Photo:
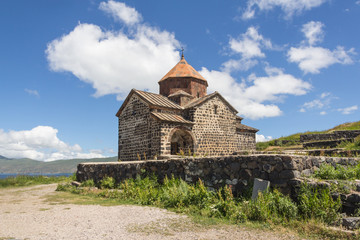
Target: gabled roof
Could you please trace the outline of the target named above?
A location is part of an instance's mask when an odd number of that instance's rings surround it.
[[[173,102],[164,96],[163,95],[147,92],[134,89],[132,89],[120,108],[116,115],[117,116],[119,116],[133,94],[137,95],[143,100],[151,106],[149,107],[154,107],[170,109],[177,110],[182,110],[183,108],[179,105]]]
[[[188,64],[183,55],[181,59],[162,79],[159,82],[163,81],[169,78],[182,77],[190,77],[198,79],[206,82],[207,85],[207,82],[192,66]]]
[[[243,124],[236,124],[236,128],[242,131],[249,132],[258,132],[259,130],[255,128],[253,128]]]
[[[216,96],[217,96],[233,111],[237,113],[238,111],[229,103],[221,96],[221,94],[216,91],[214,93],[210,94],[207,95],[203,97],[193,101],[190,102],[186,105],[182,107],[186,108],[184,109],[191,108],[195,107],[204,103],[208,100]]]
[[[178,90],[180,91],[176,91],[176,92],[169,95],[168,97],[179,96],[183,95],[184,96],[195,97],[190,94],[182,90]]]
[[[151,115],[155,117],[157,120],[169,122],[173,122],[189,124],[194,124],[193,122],[186,120],[181,116],[176,114],[160,113],[156,112],[152,112]]]

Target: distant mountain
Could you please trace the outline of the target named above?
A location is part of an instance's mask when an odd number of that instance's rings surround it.
[[[5,157],[1,155],[0,155],[0,159],[6,159],[4,160],[9,159]]]
[[[117,157],[102,158],[84,159],[57,160],[50,162],[46,162],[38,161],[30,159],[9,159],[2,156],[0,158],[0,173],[13,173],[17,174],[40,173],[72,173],[76,172],[78,164],[84,162],[117,162]]]

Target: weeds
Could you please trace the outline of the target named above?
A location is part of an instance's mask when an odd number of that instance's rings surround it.
[[[338,165],[335,167],[331,165],[326,164],[322,164],[319,169],[314,173],[314,177],[316,178],[325,179],[336,179],[349,180],[353,179],[360,178],[360,164],[359,164],[355,166],[347,166],[347,167],[340,165]]]
[[[340,205],[340,199],[333,200],[330,195],[329,190],[319,191],[315,191],[306,185],[302,186],[299,196],[298,203],[296,203],[276,190],[260,194],[258,198],[254,201],[245,197],[237,198],[233,195],[231,186],[225,186],[216,191],[209,191],[200,179],[195,185],[188,184],[181,179],[169,178],[165,178],[163,183],[159,183],[155,176],[142,178],[139,176],[135,179],[128,179],[116,186],[114,179],[108,177],[103,179],[100,184],[102,190],[93,192],[85,188],[76,188],[70,185],[59,185],[57,191],[68,191],[73,193],[90,195],[117,200],[123,202],[145,205],[152,205],[164,208],[173,209],[178,212],[186,212],[200,215],[204,217],[225,219],[231,222],[235,223],[247,221],[253,221],[264,222],[287,225],[295,221],[302,221],[310,219],[315,219],[320,222],[327,223],[331,223],[336,220],[339,215]],[[88,181],[82,184],[92,186],[93,182]],[[110,187],[115,189],[109,190]]]

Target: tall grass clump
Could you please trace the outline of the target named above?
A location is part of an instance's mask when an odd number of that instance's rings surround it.
[[[320,166],[319,170],[318,170],[314,173],[314,177],[316,178],[325,179],[334,179],[349,180],[351,179],[360,178],[360,163],[355,166],[346,166],[338,165],[335,167],[331,165],[325,164],[324,164]]]
[[[282,222],[286,222],[297,219],[298,215],[298,208],[296,204],[288,197],[282,194],[277,190],[270,192],[260,193],[257,199],[252,201],[247,202],[243,202],[242,208],[246,215],[249,220],[261,221],[265,221],[270,220],[278,223]]]
[[[339,211],[341,207],[341,201],[339,197],[335,200],[331,197],[329,189],[315,189],[305,184],[301,186],[298,198],[298,204],[300,214],[303,219],[317,219],[328,224],[330,224],[334,222],[338,219],[339,215]]]

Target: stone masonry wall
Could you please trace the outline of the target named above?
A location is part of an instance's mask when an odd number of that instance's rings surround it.
[[[238,131],[237,133],[238,145],[240,150],[256,150],[256,134],[251,132],[242,132]]]
[[[160,125],[157,121],[150,117],[150,109],[139,97],[134,94],[129,101],[129,102],[122,112],[119,118],[119,153],[118,158],[121,160],[132,161],[142,159],[150,159],[159,154],[160,148]]]
[[[349,139],[357,137],[359,134],[360,136],[360,130],[350,130],[346,131],[334,131],[333,133],[321,134],[310,134],[300,135],[300,141],[303,142],[312,142],[319,141],[332,140]]]
[[[238,138],[236,134],[236,116],[227,105],[216,96],[198,107],[189,111],[190,120],[196,123],[191,130],[195,136],[197,143],[197,147],[196,154],[202,156],[206,155],[211,156],[230,155],[240,150],[238,143]]]
[[[256,178],[268,180],[271,182],[271,186],[278,188],[284,193],[290,194],[292,187],[295,178],[299,177],[303,174],[308,175],[325,163],[335,165],[339,164],[344,165],[354,165],[358,163],[358,159],[352,158],[341,158],[302,156],[276,155],[255,155],[241,156],[237,156],[202,158],[168,159],[164,160],[139,161],[111,163],[82,163],[78,165],[77,176],[78,181],[84,181],[92,179],[97,183],[106,176],[113,177],[117,183],[129,178],[134,178],[145,171],[147,174],[155,174],[161,181],[165,176],[172,177],[181,178],[190,183],[196,183],[200,178],[209,189],[218,189],[226,184],[231,185],[235,194],[238,193]]]

